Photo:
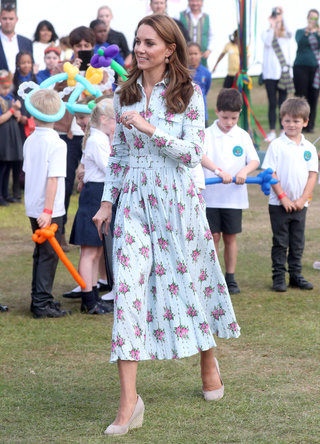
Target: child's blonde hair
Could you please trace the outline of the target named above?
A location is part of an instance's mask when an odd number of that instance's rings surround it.
[[[54,90],[43,89],[39,89],[33,93],[30,98],[30,103],[38,110],[44,114],[51,115],[57,114],[61,106],[61,100],[59,94]]]
[[[310,112],[310,107],[307,101],[304,97],[292,97],[290,98],[289,98],[281,105],[280,110],[280,118],[282,119],[286,115],[288,115],[293,118],[302,118],[305,123],[309,118]]]
[[[3,84],[12,83],[13,79],[13,76],[11,72],[6,70],[0,70],[0,84]],[[4,113],[8,111],[8,106],[6,100],[4,99],[0,96],[0,105],[2,113]]]
[[[113,101],[111,98],[100,97],[95,101],[96,105],[93,109],[90,120],[86,128],[85,134],[83,140],[82,146],[82,150],[85,151],[85,147],[88,139],[90,135],[91,127],[99,126],[101,122],[101,117],[114,118],[114,114]]]

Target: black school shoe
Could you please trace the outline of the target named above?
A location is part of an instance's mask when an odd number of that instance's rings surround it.
[[[73,299],[81,299],[81,290],[78,292],[72,291],[64,293],[63,296],[64,298]]]
[[[87,306],[82,303],[81,306],[81,313],[83,313],[95,315],[100,315],[107,314],[113,312],[113,307],[110,305],[103,305],[99,302],[97,302],[92,308],[88,308]]]
[[[100,283],[102,282],[98,281],[97,285],[99,292],[110,292],[111,290],[111,286],[108,284]]]
[[[8,307],[6,306],[4,306],[0,305],[0,312],[7,312],[8,311]]]
[[[10,205],[10,203],[5,200],[5,199],[1,197],[0,200],[0,206],[2,206],[6,207]]]
[[[61,305],[60,301],[52,301],[54,305],[58,308],[62,307],[61,306]],[[30,308],[30,312],[34,313],[33,312],[35,307],[34,306],[33,301],[31,301]]]
[[[234,278],[228,279],[227,280],[227,275],[225,275],[226,283],[228,288],[229,294],[239,294],[240,292],[240,290]]]
[[[313,284],[304,279],[305,278],[301,275],[290,275],[290,279],[289,284],[290,287],[298,288],[302,290],[312,290],[313,288]]]
[[[10,196],[7,199],[6,197],[6,201],[10,203],[22,203],[22,199],[21,198],[17,198]]]
[[[67,310],[60,310],[60,308],[56,306],[53,302],[49,302],[45,307],[41,308],[37,307],[33,307],[33,316],[35,319],[50,318],[58,318],[63,317],[69,315],[71,315],[71,311]]]

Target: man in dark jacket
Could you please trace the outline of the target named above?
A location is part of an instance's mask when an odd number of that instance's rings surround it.
[[[1,28],[0,33],[0,69],[6,69],[14,74],[15,70],[15,61],[17,53],[22,50],[28,51],[33,54],[32,42],[28,38],[15,34],[15,27],[18,19],[14,5],[6,4],[1,8],[0,19]]]

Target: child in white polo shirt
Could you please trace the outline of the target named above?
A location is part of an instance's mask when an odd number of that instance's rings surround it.
[[[202,192],[207,208],[207,217],[217,253],[220,239],[220,234],[222,231],[225,248],[224,254],[226,273],[226,280],[230,294],[241,293],[234,276],[237,258],[237,250],[236,235],[242,231],[242,209],[249,208],[247,188],[245,182],[247,175],[257,169],[259,165],[259,158],[248,133],[237,126],[242,106],[242,95],[235,89],[222,89],[217,97],[216,112],[218,119],[210,127],[205,130],[205,142],[204,153],[201,164],[204,168],[205,178],[213,177],[212,172],[223,179],[223,183],[215,185],[208,185]],[[234,175],[237,183],[231,183]]]
[[[273,290],[279,292],[285,292],[287,288],[285,278],[287,259],[290,278],[289,285],[305,290],[310,290],[314,287],[301,276],[302,265],[301,261],[304,248],[304,235],[307,207],[315,185],[318,168],[318,156],[314,145],[307,141],[301,133],[303,128],[308,125],[310,110],[308,103],[304,98],[293,97],[286,100],[280,108],[280,117],[285,132],[269,145],[262,167],[263,169],[272,168],[274,172],[274,177],[279,180],[278,184],[272,186],[269,202],[269,211],[273,236],[272,256],[273,278]]]
[[[66,143],[62,141],[57,133],[53,128],[54,123],[41,121],[35,118],[36,129],[32,135],[26,139],[23,149],[24,160],[23,167],[25,174],[25,204],[26,214],[30,220],[33,233],[39,228],[44,228],[53,223],[57,223],[56,239],[60,244],[61,240],[63,217],[65,210],[64,204],[65,192],[66,162]],[[52,290],[55,273],[58,262],[58,257],[50,243],[46,241],[41,244],[36,243],[33,255],[33,272],[31,296],[31,308],[34,318],[38,319],[47,317],[54,318],[68,315],[68,311],[59,309],[60,303],[53,301]],[[57,91],[40,89],[31,96],[30,101],[34,108],[47,115],[54,115],[60,110],[61,101]]]

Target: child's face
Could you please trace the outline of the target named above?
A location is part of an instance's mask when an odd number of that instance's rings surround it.
[[[202,54],[198,47],[196,46],[192,46],[188,48],[189,59],[189,63],[190,67],[195,68],[197,68],[200,64]]]
[[[113,133],[114,133],[115,127],[115,119],[113,118],[108,118],[103,116],[102,118],[101,116],[101,121],[100,130],[104,133],[109,136]]]
[[[9,94],[12,84],[12,82],[4,84],[0,84],[0,95],[4,96],[5,97]]]
[[[240,113],[241,112],[225,111],[219,111],[216,107],[216,114],[218,118],[218,125],[222,132],[224,133],[228,133],[237,123],[239,119]]]
[[[309,118],[306,122],[301,118],[297,117],[293,117],[287,114],[286,113],[281,120],[281,122],[284,128],[284,130],[286,134],[289,138],[294,137],[295,137],[301,134],[303,128],[307,126],[309,121]]]
[[[52,52],[49,52],[45,55],[44,59],[46,66],[47,70],[51,71],[57,64],[59,62],[60,58],[57,53],[56,54],[53,50]]]
[[[40,42],[45,43],[49,43],[51,41],[52,37],[52,32],[45,26],[43,26],[41,30],[39,32],[39,38]]]
[[[92,114],[82,113],[75,113],[76,122],[80,127],[83,132],[86,130],[86,127],[90,119],[91,115]]]
[[[23,75],[24,76],[29,74],[32,70],[32,60],[30,56],[26,54],[27,55],[22,55],[20,58],[19,67],[21,75]]]
[[[99,44],[105,43],[107,38],[108,33],[107,32],[107,28],[105,24],[98,24],[94,29],[94,31],[96,39],[96,43]]]

